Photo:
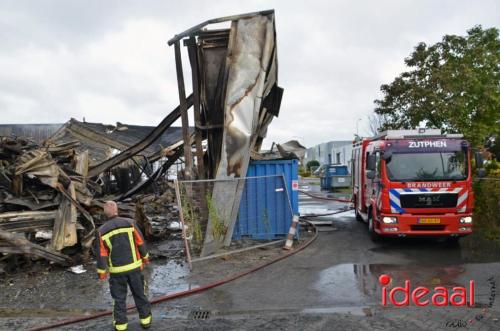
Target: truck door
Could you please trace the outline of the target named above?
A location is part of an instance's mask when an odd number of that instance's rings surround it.
[[[376,164],[375,177],[373,181],[372,194],[372,198],[375,202],[377,209],[381,206],[379,204],[381,196],[382,181],[381,176],[381,153],[382,152],[378,151],[375,153],[376,157]]]
[[[365,204],[367,208],[371,206],[371,201],[374,200],[378,202],[380,196],[381,182],[381,152],[379,151],[366,152],[366,158],[367,160],[369,155],[373,155],[375,158],[375,169],[373,170],[375,175],[373,179],[366,177],[365,180]]]
[[[367,151],[365,155],[366,164],[367,162],[365,174],[364,193],[365,205],[367,208],[370,206],[371,192],[372,190],[373,180],[367,177],[368,173],[371,170],[368,170],[369,156],[373,153]]]
[[[361,146],[353,148],[352,155],[352,163],[351,161],[352,171],[351,169],[352,178],[353,192],[356,197],[356,203],[355,208],[360,211],[364,211],[364,203],[362,183],[362,179],[361,177],[363,173],[362,170],[362,150]]]

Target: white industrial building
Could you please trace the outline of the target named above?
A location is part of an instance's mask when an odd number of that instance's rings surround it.
[[[306,154],[304,160],[304,164],[307,164],[308,161],[315,160],[319,161],[320,165],[329,164],[338,164],[347,165],[350,170],[351,163],[351,159],[352,147],[353,143],[351,139],[347,141],[332,141],[324,143],[319,144],[313,147],[307,149]]]

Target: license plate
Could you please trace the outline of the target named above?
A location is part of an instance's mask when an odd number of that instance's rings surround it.
[[[440,223],[440,219],[438,218],[420,218],[418,221],[418,223],[423,224],[438,224]]]

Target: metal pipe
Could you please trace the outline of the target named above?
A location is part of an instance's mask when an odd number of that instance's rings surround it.
[[[274,13],[274,9],[268,10],[248,13],[244,14],[227,16],[208,20],[196,25],[193,27],[181,33],[176,35],[168,41],[168,45],[170,46],[178,41],[183,38],[191,35],[198,32],[207,25],[224,22],[253,17],[259,15],[269,15]]]

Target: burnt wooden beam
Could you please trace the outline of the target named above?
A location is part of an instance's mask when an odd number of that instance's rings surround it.
[[[93,178],[139,153],[149,146],[165,132],[181,115],[181,107],[178,106],[162,120],[162,122],[154,129],[141,141],[123,151],[111,158],[89,169],[88,178]],[[187,99],[185,98],[186,107],[191,107],[192,103],[192,96],[190,95]]]
[[[63,185],[59,184],[57,187],[58,191],[62,193],[64,197],[68,199],[83,216],[82,220],[85,220],[84,224],[82,224],[87,232],[81,241],[82,246],[88,248],[92,243],[94,239],[95,229],[95,224],[93,218],[87,210],[81,206],[81,204],[65,189]]]
[[[22,211],[20,212],[9,212],[0,214],[0,230],[12,232],[35,232],[41,230],[53,229],[54,220],[56,215],[56,211]]]
[[[23,254],[24,255],[33,256],[42,258],[61,264],[66,265],[71,263],[71,258],[64,254],[48,249],[36,244],[32,243],[28,240],[13,233],[10,233],[6,231],[0,230],[0,240],[5,243],[9,245],[5,248],[5,252],[8,253],[14,252]],[[0,245],[0,252],[2,252],[2,247],[5,247]],[[9,249],[10,245],[13,249]]]
[[[184,144],[185,172],[186,179],[191,179],[192,171],[192,163],[191,146],[191,142],[189,138],[189,126],[188,115],[187,110],[188,110],[185,93],[185,87],[183,73],[181,54],[180,49],[180,44],[178,40],[174,46],[177,78],[180,106],[180,112],[182,124],[182,132]]]
[[[196,37],[191,37],[188,41],[188,51],[191,67],[192,77],[193,99],[194,116],[195,126],[195,142],[197,165],[198,175],[199,179],[204,179],[204,163],[203,156],[202,135],[202,131],[199,126],[201,125],[201,116],[199,80],[198,63],[196,44]]]

